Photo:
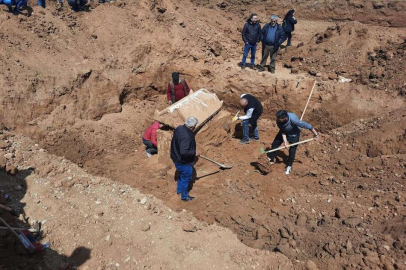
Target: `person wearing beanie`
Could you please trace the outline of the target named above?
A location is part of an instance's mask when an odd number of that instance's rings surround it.
[[[173,137],[171,143],[171,158],[174,163],[179,175],[177,186],[177,194],[180,194],[181,200],[185,201],[189,201],[194,199],[194,197],[189,196],[189,185],[191,181],[194,168],[193,165],[197,156],[195,136],[194,131],[198,123],[198,119],[192,116],[187,118],[184,125],[179,126],[175,129]]]
[[[253,128],[254,134],[254,139],[259,142],[259,133],[258,129],[257,122],[263,111],[263,108],[261,103],[258,99],[253,96],[249,94],[242,94],[240,97],[240,104],[244,111],[245,116],[237,116],[233,118],[233,121],[242,120],[242,124],[243,136],[240,142],[242,144],[248,144],[251,140],[249,136],[249,124]]]
[[[281,44],[286,40],[286,35],[282,27],[278,23],[279,16],[273,14],[270,18],[270,23],[265,24],[262,30],[262,59],[260,65],[259,71],[264,71],[264,69],[269,56],[271,60],[269,71],[274,74],[275,73],[276,61],[277,53]]]
[[[295,25],[297,22],[296,17],[295,19],[294,14],[295,10],[291,9],[293,10],[289,10],[287,14],[285,15],[282,26],[286,34],[288,40],[287,45],[287,46],[291,46],[292,33],[295,29]]]
[[[296,143],[300,141],[301,128],[311,130],[316,139],[319,135],[312,125],[304,121],[301,121],[296,114],[283,110],[279,110],[276,114],[276,122],[279,129],[280,130],[276,136],[271,146],[271,150],[280,147],[281,144],[284,143],[285,147],[289,149],[289,155],[286,168],[285,174],[289,175],[291,171],[297,148],[297,145],[289,148],[289,143]],[[274,164],[275,152],[272,152],[267,154],[269,160],[272,166]]]
[[[148,128],[143,135],[143,139],[142,137],[143,142],[146,147],[145,154],[146,152],[147,157],[151,157],[152,155],[157,154],[158,151],[157,146],[158,148],[157,139],[157,130],[162,128],[164,126],[161,122],[155,121],[152,125],[148,127]]]
[[[185,80],[181,78],[180,77],[178,72],[174,72],[173,74],[172,72],[172,81],[168,83],[167,94],[167,99],[169,104],[172,104],[180,100],[186,96],[189,95],[190,91],[189,87]]]
[[[251,69],[255,69],[255,57],[257,48],[257,44],[261,41],[261,27],[259,23],[258,15],[256,14],[252,14],[248,19],[244,26],[243,30],[242,31],[242,38],[244,42],[244,48],[242,61],[241,68],[245,69],[246,64],[246,60],[250,51],[251,51],[251,58],[250,67]]]

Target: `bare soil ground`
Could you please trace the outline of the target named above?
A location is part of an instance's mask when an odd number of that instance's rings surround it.
[[[111,269],[115,267],[165,269],[194,267],[200,269],[251,268],[264,269],[280,266],[287,269],[402,269],[406,268],[405,245],[406,112],[405,99],[405,10],[403,1],[302,1],[298,3],[271,1],[164,1],[122,1],[108,5],[91,4],[90,12],[73,13],[65,7],[57,10],[52,2],[45,11],[34,6],[32,16],[16,16],[0,11],[2,49],[0,53],[1,124],[7,131],[3,138],[5,151],[15,151],[15,157],[5,161],[21,170],[15,177],[2,176],[4,189],[11,191],[15,182],[22,185],[26,194],[15,201],[28,204],[23,209],[31,219],[45,219],[46,237],[59,259],[54,261],[48,251],[44,251],[42,267],[55,270],[53,263],[62,261],[64,268]],[[205,88],[215,92],[225,103],[224,109],[235,114],[240,93],[250,93],[262,100],[265,111],[259,122],[261,141],[245,145],[237,143],[241,128],[232,126],[228,131],[210,126],[196,137],[206,155],[234,166],[232,170],[222,171],[201,159],[197,164],[195,182],[191,194],[198,198],[191,203],[184,204],[175,193],[175,170],[171,164],[159,164],[156,156],[146,160],[141,137],[155,110],[166,108],[165,95],[166,85],[173,71],[179,71],[193,89]],[[263,23],[274,12],[282,16],[291,7],[297,9],[298,25],[293,37],[293,47],[282,48],[279,54],[276,75],[238,68],[242,47],[240,33],[244,20],[252,12],[258,12]],[[319,140],[299,148],[292,176],[283,175],[285,153],[280,153],[278,162],[263,175],[258,170],[258,162],[265,165],[258,149],[268,147],[277,132],[274,113],[282,107],[301,115],[314,79],[317,87],[305,116],[322,134]],[[38,263],[42,260],[35,257],[25,261],[26,255],[13,255],[7,244],[0,246],[12,260],[1,258],[0,267],[23,269],[32,261]],[[74,257],[76,248],[80,248],[80,254],[92,253],[91,259]],[[196,231],[192,233],[182,230],[185,223]],[[144,196],[133,187],[148,195],[144,205],[139,202]],[[239,243],[229,231],[218,226],[229,228],[243,244]],[[187,257],[191,260],[177,264],[180,257]],[[219,234],[225,240],[216,242]]]

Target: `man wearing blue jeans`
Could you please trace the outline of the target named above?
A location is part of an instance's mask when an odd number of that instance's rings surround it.
[[[197,117],[188,117],[185,122],[185,125],[179,126],[175,129],[173,137],[171,143],[171,158],[174,162],[175,166],[179,173],[177,188],[177,194],[180,194],[183,201],[190,201],[194,199],[194,197],[189,196],[189,185],[192,179],[193,169],[193,165],[197,156],[196,151],[196,144],[194,131],[198,123]]]
[[[261,27],[258,21],[258,17],[257,14],[252,14],[247,21],[242,31],[242,38],[245,44],[241,68],[245,69],[246,64],[246,60],[250,51],[251,51],[251,60],[250,67],[255,70],[255,57],[257,46],[261,39]]]
[[[244,108],[245,116],[234,117],[232,121],[242,120],[243,137],[240,142],[242,144],[247,144],[250,142],[249,131],[249,126],[250,124],[254,131],[254,138],[256,141],[260,141],[257,122],[263,111],[263,108],[260,101],[253,96],[249,94],[243,94],[240,98],[240,105]]]

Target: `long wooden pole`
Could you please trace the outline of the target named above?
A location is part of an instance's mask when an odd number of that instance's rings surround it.
[[[316,81],[315,79],[314,84],[311,91],[305,107],[301,117],[300,120],[304,119],[303,118],[309,103],[312,96],[313,91],[314,91],[316,85]]]
[[[291,144],[288,146],[290,147],[301,144],[307,143],[312,141],[316,139],[314,138],[310,138],[312,139],[309,139],[299,142]],[[284,149],[287,147],[285,146],[284,146],[274,149],[266,151],[263,152],[265,153],[269,153]]]

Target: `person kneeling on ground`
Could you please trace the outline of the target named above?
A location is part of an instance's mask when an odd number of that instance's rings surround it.
[[[243,94],[240,98],[240,105],[244,108],[245,116],[234,117],[232,121],[242,120],[243,137],[240,142],[242,144],[246,144],[250,142],[249,131],[249,126],[250,124],[254,131],[254,139],[259,142],[259,133],[258,129],[257,122],[263,111],[263,108],[260,101],[253,96],[249,94]]]
[[[150,157],[158,152],[157,147],[158,146],[157,141],[157,130],[162,128],[165,125],[157,121],[150,126],[148,128],[145,132],[143,136],[143,142],[146,147],[145,154],[146,152],[147,157]]]
[[[168,83],[167,94],[167,99],[169,104],[172,104],[182,99],[188,95],[189,95],[190,91],[189,87],[185,80],[179,77],[179,73],[175,72],[173,73],[172,74],[172,81]]]
[[[87,0],[68,0],[68,3],[71,7],[73,11],[78,11],[83,10],[83,7],[87,4]]]
[[[260,64],[259,71],[263,71],[267,61],[269,55],[271,59],[270,67],[269,71],[274,74],[275,73],[277,53],[281,44],[286,40],[286,35],[282,27],[277,23],[279,18],[277,15],[272,15],[270,18],[271,22],[267,24],[263,27],[261,37],[262,35],[262,59]]]
[[[194,131],[198,123],[198,119],[195,117],[188,117],[185,122],[185,125],[179,126],[175,129],[173,137],[171,143],[171,158],[174,162],[175,166],[179,173],[179,177],[177,181],[177,194],[181,194],[181,199],[184,201],[189,201],[194,199],[194,197],[189,196],[189,185],[192,179],[193,169],[194,171],[193,165],[198,155],[196,149],[196,144]]]
[[[318,134],[311,124],[300,120],[296,114],[283,110],[279,110],[276,115],[276,121],[277,125],[280,130],[276,136],[272,144],[271,150],[276,149],[284,142],[286,148],[289,148],[289,154],[288,160],[285,173],[287,175],[289,175],[291,171],[297,148],[297,145],[289,147],[289,143],[295,143],[299,142],[301,132],[300,128],[304,128],[312,131],[316,139]],[[269,160],[271,164],[274,164],[275,152],[272,152],[267,154]]]
[[[258,21],[258,17],[257,14],[252,14],[246,22],[242,31],[242,38],[245,44],[244,49],[241,67],[243,69],[245,69],[246,64],[246,60],[248,56],[249,51],[251,51],[251,58],[250,67],[255,70],[255,57],[257,48],[257,44],[260,42],[261,38],[261,27]]]

